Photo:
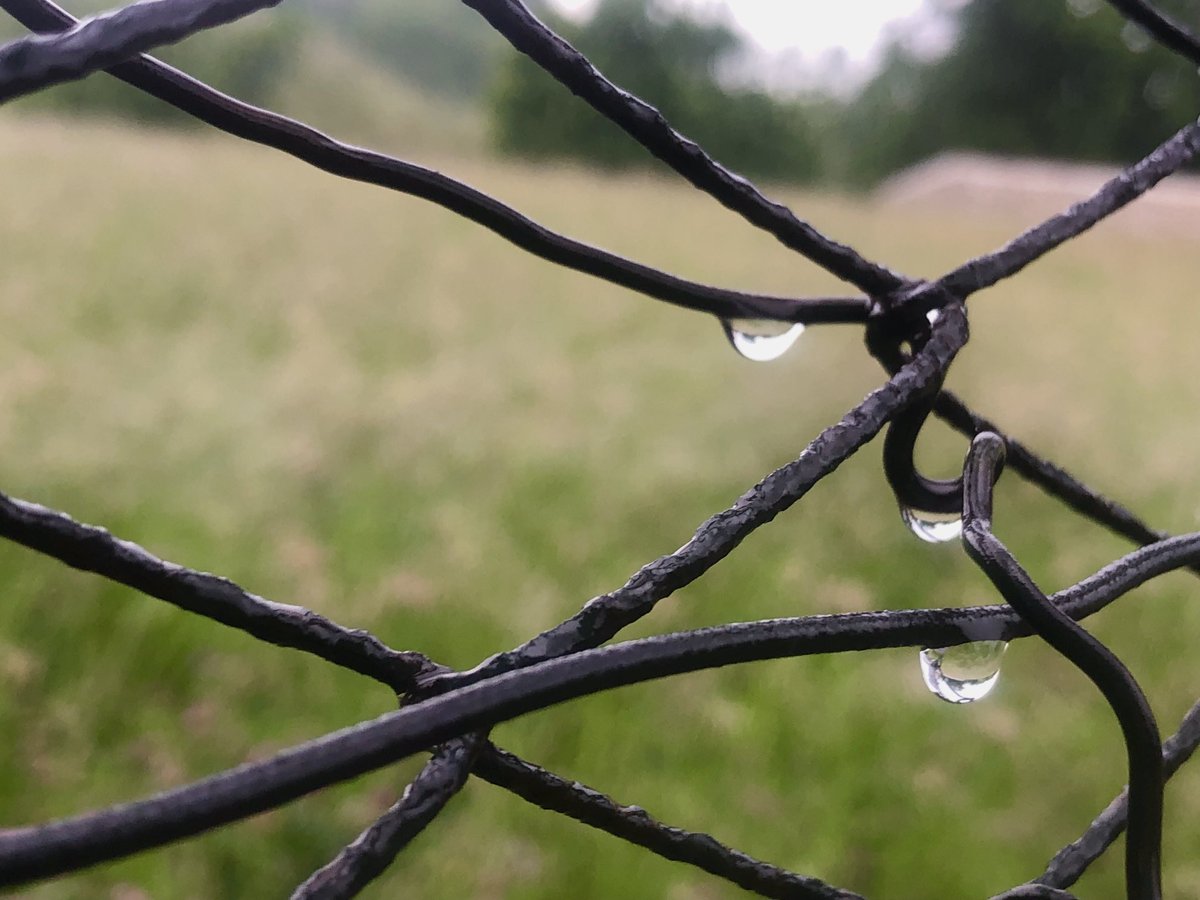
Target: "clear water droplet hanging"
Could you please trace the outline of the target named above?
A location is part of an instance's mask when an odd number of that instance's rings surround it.
[[[778,358],[792,346],[804,330],[804,324],[765,319],[722,319],[721,323],[727,338],[736,351],[744,357],[753,361],[770,361]]]
[[[932,513],[901,506],[900,511],[901,518],[912,532],[922,540],[929,543],[944,543],[958,539],[962,532],[962,522],[961,515],[957,513]]]
[[[947,648],[925,648],[919,652],[920,671],[925,684],[931,693],[947,702],[958,704],[974,702],[988,695],[998,682],[1003,656],[1008,645],[1006,641],[978,641]]]

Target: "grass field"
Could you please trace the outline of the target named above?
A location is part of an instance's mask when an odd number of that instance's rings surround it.
[[[272,153],[215,137],[167,135],[8,116],[0,120],[0,489],[101,524],[171,560],[226,575],[268,598],[296,602],[460,668],[521,641],[687,540],[696,525],[802,448],[882,379],[854,328],[813,329],[778,363],[751,364],[730,351],[716,322],[538,263],[476,226],[419,201],[339,181]],[[1108,707],[1078,673],[1030,641],[1011,647],[995,694],[968,708],[938,703],[920,684],[915,650],[787,661],[703,673],[596,696],[499,727],[497,743],[680,826],[710,832],[751,854],[880,898],[980,898],[1035,875],[1054,851],[1077,835],[1123,784],[1123,749]],[[143,795],[297,743],[394,706],[385,689],[304,656],[278,649],[10,546],[0,546],[0,825],[27,823]],[[974,337],[949,380],[971,403],[1035,447],[1174,532],[1196,529],[1200,511],[1194,299],[1200,261],[1190,242],[1103,227],[970,304]],[[921,545],[900,523],[872,445],[697,584],[666,601],[630,635],[789,614],[993,602],[993,593],[956,546]],[[714,898],[738,892],[474,781],[366,896],[430,898]],[[830,279],[709,201],[672,181],[449,159],[443,168],[567,232],[701,280],[791,294],[836,290]],[[389,805],[421,760],[412,761],[201,839],[27,890],[35,898],[281,897]],[[1178,573],[1140,590],[1090,623],[1141,678],[1168,733],[1200,692],[1196,582]],[[933,275],[1008,238],[1023,222],[876,210],[856,199],[782,192],[782,199],[827,231],[911,275]],[[1047,590],[1075,581],[1129,548],[1007,475],[997,491],[997,530]],[[1168,791],[1166,895],[1200,898],[1200,770],[1184,770]],[[965,442],[934,427],[920,451],[928,470],[952,473]],[[1119,853],[1080,883],[1081,898],[1122,897]]]

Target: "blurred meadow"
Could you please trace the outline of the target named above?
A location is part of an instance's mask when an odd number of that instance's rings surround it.
[[[752,364],[729,349],[716,322],[533,260],[483,229],[422,201],[335,179],[283,156],[219,136],[33,113],[19,107],[0,113],[0,490],[61,509],[184,565],[219,573],[268,598],[297,603],[458,668],[523,641],[686,541],[697,525],[800,450],[883,378],[853,327],[811,328],[782,360]],[[921,684],[915,650],[809,658],[716,670],[593,696],[498,727],[496,743],[680,827],[707,832],[755,856],[881,899],[983,897],[1036,875],[1051,855],[1078,835],[1124,783],[1123,743],[1105,701],[1071,666],[1030,640],[1010,647],[999,686],[985,701],[959,708],[935,700]],[[276,648],[13,546],[0,543],[0,825],[26,824],[144,795],[264,755],[395,707],[386,689],[299,653]],[[969,304],[973,337],[948,380],[980,412],[1162,529],[1191,531],[1200,520],[1194,292],[1200,265],[1190,237],[1103,225]],[[880,468],[876,441],[707,575],[625,633],[634,636],[765,617],[999,601],[957,546],[922,545],[902,525]],[[393,134],[417,157],[576,237],[705,282],[795,295],[844,291],[829,277],[677,180],[656,172],[602,173],[562,164],[503,161],[473,150],[467,118],[434,121],[435,133]],[[710,898],[741,896],[735,889],[474,781],[364,896],[438,898]],[[206,836],[22,891],[30,899],[282,897],[390,805],[422,761],[418,758]],[[826,232],[908,275],[933,276],[1006,240],[1034,219],[880,207],[861,196],[769,184],[768,191]],[[1175,573],[1138,590],[1089,622],[1141,679],[1168,734],[1200,693],[1195,576]],[[1131,548],[1007,473],[997,490],[996,530],[1047,591],[1073,583]],[[1183,769],[1167,790],[1165,895],[1200,898],[1200,770]],[[918,448],[926,470],[951,475],[966,442],[933,423]],[[1081,898],[1122,897],[1119,846],[1079,883]]]

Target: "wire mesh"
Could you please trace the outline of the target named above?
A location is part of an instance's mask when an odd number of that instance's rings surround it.
[[[1036,878],[1000,897],[1060,897],[1125,829],[1127,896],[1159,898],[1163,784],[1200,746],[1200,704],[1164,742],[1138,684],[1113,653],[1076,624],[1148,580],[1184,566],[1200,571],[1200,534],[1169,537],[1008,436],[941,387],[947,371],[969,337],[964,302],[1101,221],[1189,162],[1200,149],[1200,122],[1188,125],[1088,198],[992,251],[928,282],[903,276],[822,234],[677,133],[657,110],[616,86],[516,0],[464,0],[518,49],[698,189],[862,292],[851,297],[795,298],[758,295],[691,282],[560,235],[485,194],[429,169],[339,142],[301,123],[242,103],[140,53],[274,4],[260,0],[148,0],[80,23],[47,0],[0,0],[0,6],[36,33],[0,47],[0,102],[102,70],[222,131],[280,150],[329,173],[427,199],[484,226],[532,254],[670,303],[730,319],[859,323],[889,379],[785,464],[698,527],[688,544],[643,566],[621,588],[594,598],[567,620],[467,671],[453,671],[417,652],[394,650],[369,633],[347,629],[311,611],[258,598],[230,581],[188,569],[59,512],[0,494],[0,535],[43,554],[280,646],[295,648],[385,684],[404,699],[400,710],[152,797],[37,826],[0,830],[0,885],[14,885],[71,872],[230,823],[425,750],[431,758],[393,807],[292,894],[301,898],[351,897],[382,872],[474,774],[536,804],[767,897],[852,898],[851,892],[752,858],[704,834],[682,831],[492,745],[488,729],[514,717],[586,694],[690,671],[756,660],[894,647],[949,647],[1038,635],[1091,678],[1119,719],[1128,752],[1129,787]],[[849,613],[741,623],[608,644],[620,631],[733,552],[743,539],[787,509],[885,428],[884,473],[903,506],[960,515],[964,546],[1007,603],[980,607]],[[1142,546],[1058,594],[1046,597],[991,530],[992,489],[1004,464],[1074,511]],[[927,479],[913,466],[913,445],[931,412],[974,439],[960,479]],[[1200,40],[1142,0],[1110,0],[1112,6],[1191,62],[1200,62]]]

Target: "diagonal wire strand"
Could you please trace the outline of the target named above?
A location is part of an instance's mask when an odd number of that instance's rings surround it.
[[[435,750],[431,760],[405,790],[400,800],[327,864],[315,872],[291,894],[291,900],[344,900],[355,896],[387,868],[400,852],[427,827],[464,785],[484,742],[482,735],[472,735],[450,741]]]
[[[199,614],[276,645],[301,650],[386,684],[397,692],[410,688],[420,676],[434,673],[442,669],[420,653],[393,650],[366,631],[347,629],[306,608],[266,600],[245,590],[230,580],[161,560],[138,545],[115,537],[103,528],[79,523],[62,513],[0,493],[0,536],[83,571],[92,572],[193,613]]]
[[[1007,448],[1007,465],[1027,480],[1077,513],[1138,544],[1147,545],[1168,538],[1167,532],[1152,528],[1124,506],[1094,490],[1067,471],[1038,455],[1021,442],[1013,438],[990,420],[974,412],[951,391],[942,390],[935,404],[934,413],[968,438],[984,431],[996,432],[1003,437]]]
[[[993,490],[1004,459],[1004,442],[993,432],[984,432],[974,438],[964,470],[963,543],[969,555],[1006,600],[1047,643],[1084,673],[1104,696],[1120,724],[1127,750],[1129,781],[1129,833],[1126,845],[1126,892],[1129,900],[1161,900],[1161,839],[1163,808],[1162,746],[1159,730],[1147,698],[1131,673],[1111,651],[1046,597],[992,530]]]
[[[1050,862],[1035,882],[1065,889],[1076,883],[1090,865],[1112,845],[1126,828],[1128,814],[1128,789],[1121,792],[1099,815],[1080,838],[1063,848]],[[1163,761],[1164,777],[1169,779],[1190,759],[1200,744],[1200,703],[1196,703],[1186,714],[1176,732],[1163,743]]]
[[[809,488],[872,437],[892,413],[908,400],[894,401],[879,391],[834,426],[817,438],[795,462],[773,473],[731,508],[702,524],[691,541],[679,550],[645,566],[621,589],[591,600],[580,613],[510,652],[495,657],[470,672],[447,674],[444,679],[428,678],[422,688],[421,695],[473,682],[513,668],[598,645],[612,638],[620,629],[650,612],[657,602],[703,574],[737,546],[752,531],[804,496]],[[952,310],[939,329],[939,342],[918,359],[922,364],[932,359],[935,368],[912,381],[905,372],[906,396],[918,395],[943,371],[966,338],[966,321],[960,310]],[[412,784],[429,782],[448,786],[438,796],[444,806],[467,779],[467,756],[460,752],[454,779],[446,777],[440,759],[430,760]],[[389,815],[389,828],[398,834],[408,834],[398,824],[407,814],[399,808]],[[403,841],[395,841],[396,852],[403,848]]]
[[[726,169],[710,157],[699,145],[675,131],[658,110],[609,81],[589,60],[537,18],[518,0],[461,0],[478,12],[519,51],[526,55],[576,95],[635,139],[646,149],[697,188],[833,274],[869,294],[882,294],[904,286],[905,278],[860,256],[856,251],[825,236],[782,204],[769,200],[746,179]]]
[[[366,149],[350,146],[296,120],[238,101],[155,59],[143,57],[113,66],[108,73],[225,133],[281,151],[327,173],[425,199],[467,218],[539,258],[685,308],[711,313],[726,318],[761,318],[816,323],[849,323],[866,321],[867,301],[859,297],[799,299],[730,290],[686,280],[554,232],[487,194],[430,169]],[[0,6],[28,28],[40,31],[58,31],[72,26],[77,20],[49,0],[0,0]]]
[[[979,640],[1012,640],[1031,631],[1007,606],[830,615],[741,623],[642,639],[571,654],[470,684],[297,746],[262,761],[247,764],[149,798],[38,826],[0,831],[0,885],[16,884],[81,868],[174,841],[280,805],[305,794],[386,765],[447,740],[584,694],[703,669],[761,660],[903,646],[944,646]],[[1191,535],[1139,550],[1052,599],[1072,618],[1088,615],[1153,576],[1196,561],[1200,535]]]
[[[316,625],[322,632],[349,633],[311,612],[270,602],[249,594],[231,583],[158,560],[139,547],[92,526],[80,525],[62,514],[0,495],[0,534],[82,569],[107,576],[128,586],[159,589],[149,581],[162,572],[180,581],[189,609],[240,628],[235,615],[229,611],[223,598],[233,597],[251,619],[278,618],[282,610],[284,621],[303,629],[306,636],[282,644],[304,650],[309,626]],[[410,842],[462,785],[482,739],[454,739],[437,751],[425,777],[416,779],[402,799],[356,841],[298,888],[294,898],[334,898],[354,896]],[[384,681],[392,674],[381,675],[372,664],[359,666],[358,670]],[[379,648],[364,632],[356,635],[370,651]],[[418,657],[420,669],[437,669],[432,663]],[[383,658],[390,663],[394,651],[388,651]]]
[[[1119,11],[1123,16],[1139,25],[1161,44],[1196,65],[1200,66],[1200,37],[1181,23],[1168,16],[1144,0],[1107,0],[1109,4]]]
[[[711,836],[665,825],[637,806],[622,806],[596,790],[561,777],[490,744],[481,749],[472,764],[462,768],[456,747],[468,742],[477,749],[482,738],[476,735],[444,745],[433,754],[441,782],[426,792],[420,776],[407,789],[404,798],[292,894],[292,900],[343,900],[357,895],[414,837],[412,808],[421,806],[427,813],[440,808],[465,782],[464,769],[471,769],[475,775],[543,809],[559,813],[676,862],[689,864],[760,896],[793,900],[863,900],[859,895],[755,859],[725,845]]]
[[[488,782],[505,789],[544,809],[560,813],[651,851],[667,859],[687,863],[761,896],[791,900],[862,900],[860,895],[831,886],[818,879],[797,874],[760,861],[723,845],[711,836],[663,825],[638,806],[622,806],[603,794],[577,782],[571,782],[502,750],[489,746],[476,760],[475,773]]]
[[[55,35],[32,35],[16,39],[0,46],[0,103],[57,84],[82,78],[91,73],[115,64],[154,47],[176,42],[196,32],[230,22],[267,7],[277,5],[281,0],[143,0],[114,11],[88,18],[69,30]]]
[[[971,260],[942,276],[936,283],[960,300],[1013,275],[1068,240],[1079,235],[1140,196],[1193,159],[1200,150],[1200,120],[1184,127],[1145,157],[1107,182],[1093,195],[1023,233],[999,249]]]
[[[799,500],[816,484],[872,438],[895,413],[909,404],[942,376],[967,338],[966,318],[960,307],[952,307],[938,322],[932,339],[912,361],[841,419],[814,439],[797,459],[770,474],[728,508],[700,524],[690,541],[674,552],[645,565],[620,588],[590,600],[577,614],[508,652],[496,655],[468,672],[430,676],[424,688],[459,685],[608,641],[622,628],[648,614],[659,601],[698,578],[735,549],[755,529],[768,523]]]
[[[798,461],[774,473],[730,509],[702,525],[689,545],[646,566],[619,590],[595,599],[574,618],[468,673],[449,673],[418,654],[394,652],[366,633],[349,631],[305,610],[266,602],[221,579],[172,566],[101,531],[1,495],[0,525],[6,514],[36,549],[150,593],[282,645],[304,649],[405,690],[415,682],[432,698],[388,716],[169,794],[197,801],[181,811],[194,831],[222,804],[282,803],[278,791],[296,789],[309,762],[333,779],[348,777],[329,753],[356,767],[405,715],[424,738],[399,733],[385,753],[395,755],[407,740],[415,752],[445,738],[585,692],[704,667],[785,655],[1016,637],[1029,629],[1003,609],[921,610],[736,625],[588,651],[725,556],[752,530],[787,508],[905,407],[893,397],[869,408],[879,391],[810,446]],[[486,196],[427,170],[340,144],[300,124],[236,102],[151,59],[118,65],[119,76],[231,133],[284,150],[328,171],[432,199],[544,257],[674,303],[724,316],[863,322],[868,301],[856,298],[800,301],[731,292],[687,282],[551,233]],[[824,237],[673,130],[658,111],[620,90],[515,0],[467,0],[513,43],[699,188],[821,265],[874,295],[910,288],[904,279]],[[0,48],[0,90],[24,91],[87,73],[160,41],[169,41],[255,0],[211,0],[189,3],[190,25],[177,15],[181,0],[155,0],[127,8],[54,38],[28,38]],[[1135,198],[1196,154],[1198,125],[1190,125],[1088,199],[1020,236],[999,251],[971,261],[911,299],[962,315],[948,303],[1009,276]],[[443,744],[398,804],[308,883],[317,896],[351,896],[432,818],[465,781],[473,758],[477,768],[504,758],[527,775],[542,770],[486,746],[478,732]],[[1156,574],[1197,561],[1197,535],[1168,539],[1061,470],[1013,443],[1013,466],[1074,509],[1146,545],[1053,598],[1067,617],[1086,616]],[[66,862],[74,869],[128,845],[130,830],[148,833],[163,796],[90,816],[110,843],[94,858],[96,833],[77,827],[88,817],[0,834],[0,872],[7,872],[4,853],[33,848],[33,857],[61,851],[73,834],[86,848]],[[1194,59],[1196,37],[1140,0],[1109,0],[1171,48]],[[735,863],[740,856],[706,837],[657,826],[686,846]],[[0,0],[1,5],[54,20],[47,30],[67,27],[71,18],[34,0]],[[939,412],[957,427],[978,431],[981,420],[954,398],[941,397]],[[238,778],[256,774],[266,781],[219,797]],[[145,846],[166,841],[181,822],[166,810],[165,829]],[[1025,884],[1003,896],[1032,896],[1039,887]],[[988,535],[967,530],[979,553]],[[933,373],[940,378],[961,341]],[[437,731],[438,714],[458,723]],[[544,772],[541,789],[556,777]]]

